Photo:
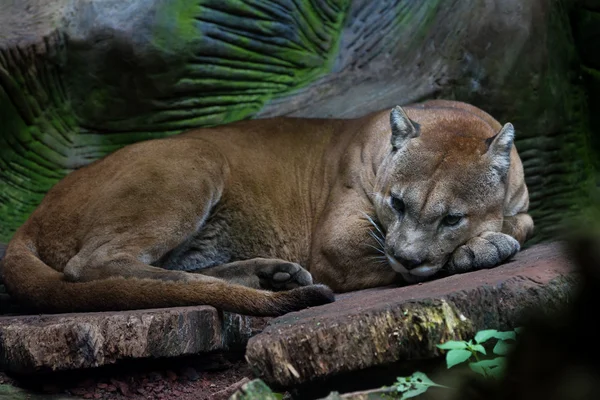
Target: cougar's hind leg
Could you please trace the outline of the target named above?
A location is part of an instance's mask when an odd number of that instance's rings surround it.
[[[152,158],[152,154],[141,153],[132,155],[132,159],[119,175],[119,179],[107,186],[87,209],[82,219],[81,228],[84,233],[79,252],[69,260],[64,269],[65,279],[73,281],[86,281],[104,279],[113,276],[132,278],[178,281],[201,280],[197,275],[154,267],[150,265],[161,259],[164,255],[197,233],[203,226],[210,212],[220,200],[228,170],[225,162],[216,150],[208,148],[203,142],[192,141],[165,140],[147,144],[157,147],[154,152],[161,156]],[[133,168],[136,172],[130,173]]]
[[[134,223],[119,221],[109,225],[109,229],[104,229],[86,241],[79,252],[67,262],[64,271],[66,280],[81,282],[107,278],[117,276],[128,278],[151,279],[157,279],[169,281],[184,281],[199,280],[198,276],[183,271],[169,270],[149,265],[157,261],[172,249],[186,240],[200,228],[208,212],[198,215],[185,210],[179,210],[175,208],[162,214],[158,219],[150,213],[137,215]],[[199,221],[198,226],[188,221]]]
[[[111,248],[107,247],[88,258],[83,258],[79,256],[72,257],[64,271],[66,280],[77,282],[84,282],[115,277],[146,279],[154,279],[166,281],[194,281],[217,282],[222,280],[214,277],[196,274],[192,274],[182,271],[173,271],[151,266],[145,263],[133,254],[139,254],[140,249],[124,249],[118,252],[113,252]],[[109,251],[114,254],[110,256],[104,256],[97,253],[105,253],[105,251]]]
[[[229,282],[259,289],[263,289],[276,291],[283,290],[288,290],[299,287],[311,285],[313,281],[311,274],[299,264],[279,259],[255,258],[250,260],[237,261],[197,271],[197,273],[223,279]]]

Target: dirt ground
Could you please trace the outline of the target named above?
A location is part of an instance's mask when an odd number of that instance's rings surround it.
[[[250,370],[240,354],[232,354],[224,355],[217,354],[192,358],[127,362],[120,365],[67,373],[51,373],[32,376],[10,376],[0,373],[0,383],[8,383],[38,393],[69,395],[84,399],[118,400],[122,399],[135,400],[157,399],[162,400],[198,400],[205,399],[218,400],[229,396],[210,396],[228,388],[246,377],[252,378]]]

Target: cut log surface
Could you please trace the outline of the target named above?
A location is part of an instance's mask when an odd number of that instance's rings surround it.
[[[548,310],[558,309],[566,303],[578,278],[570,261],[564,257],[560,242],[535,246],[518,254],[513,261],[493,269],[478,271],[405,287],[372,289],[340,295],[335,303],[285,315],[271,321],[263,332],[249,339],[246,358],[255,372],[268,384],[280,387],[289,387],[338,374],[404,360],[426,359],[442,355],[435,345],[450,340],[471,340],[476,332],[483,329],[509,329],[519,326],[532,308]]]
[[[225,350],[245,345],[249,337],[264,326],[266,319],[249,317],[227,313],[219,313],[215,308],[206,306],[163,309],[92,313],[0,317],[0,368],[5,371],[24,373],[67,370],[102,366],[126,359],[153,358],[200,354],[217,350]]]
[[[373,289],[340,295],[335,303],[290,314],[271,320],[265,330],[257,335],[269,320],[219,312],[212,307],[205,306],[116,312],[45,315],[0,316],[0,369],[7,371],[23,373],[80,369],[112,364],[125,359],[172,357],[243,347],[248,341],[246,357],[253,368],[269,384],[291,386],[334,374],[362,369],[395,361],[428,358],[441,354],[435,345],[450,339],[470,339],[477,330],[490,328],[505,329],[517,326],[525,309],[542,305],[549,309],[554,309],[565,303],[576,278],[570,263],[562,255],[560,245],[555,243],[533,247],[519,254],[514,261],[494,269],[454,276],[418,285],[403,287]]]

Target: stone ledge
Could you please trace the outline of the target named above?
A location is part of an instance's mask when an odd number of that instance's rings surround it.
[[[520,324],[525,311],[534,306],[555,309],[565,304],[577,279],[570,262],[563,257],[559,243],[535,246],[517,255],[514,261],[493,269],[458,275],[422,284],[398,288],[383,288],[355,292],[339,296],[335,303],[285,315],[271,321],[264,331],[249,340],[245,357],[259,377],[275,387],[290,387],[338,374],[404,360],[425,359],[441,355],[435,345],[450,339],[463,340],[471,339],[476,331],[483,329],[508,329]]]
[[[243,347],[249,338],[266,324],[266,318],[255,318],[227,313],[219,313],[215,308],[206,306],[165,309],[141,310],[114,312],[0,317],[0,369],[20,373],[67,370],[102,366],[126,359],[170,357],[195,354]]]

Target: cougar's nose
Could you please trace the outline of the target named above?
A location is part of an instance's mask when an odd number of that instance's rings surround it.
[[[403,257],[397,256],[395,256],[396,260],[402,264],[408,270],[416,268],[423,264],[423,260],[419,259],[408,259]]]

